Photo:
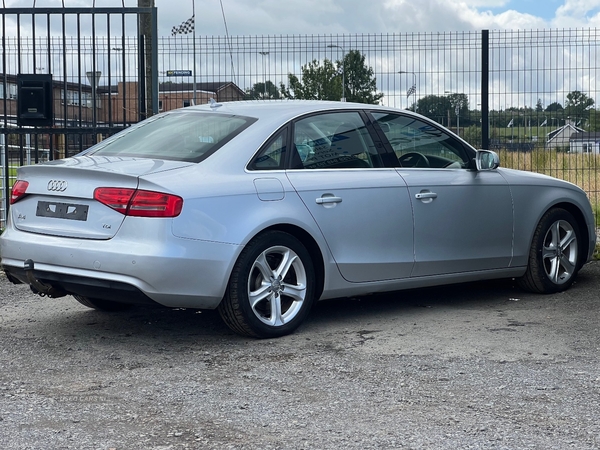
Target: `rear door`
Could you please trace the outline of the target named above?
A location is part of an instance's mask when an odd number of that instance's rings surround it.
[[[288,178],[320,228],[343,277],[351,282],[361,282],[396,279],[410,277],[414,262],[412,210],[406,184],[393,168],[384,168],[380,156],[359,112],[338,112],[313,115],[299,120],[293,125],[294,169],[286,171]]]

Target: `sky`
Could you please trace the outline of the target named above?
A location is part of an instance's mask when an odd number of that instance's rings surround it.
[[[173,26],[180,24],[191,16],[193,1],[195,6],[197,35],[226,35],[221,5],[224,12],[229,35],[295,35],[318,34],[366,34],[420,32],[450,32],[459,31],[519,29],[526,30],[546,28],[591,28],[600,27],[600,0],[369,0],[154,0],[158,11],[159,35],[168,36]],[[115,7],[121,5],[121,0],[3,0],[5,7],[31,7],[34,1],[38,7],[83,7],[90,7],[94,2],[97,7]],[[125,0],[125,6],[137,6],[137,0]]]
[[[197,35],[224,35],[225,31],[221,3],[225,14],[229,35],[281,35],[382,33],[431,32],[451,32],[456,31],[557,28],[587,28],[600,27],[600,0],[369,0],[195,0]],[[180,23],[191,16],[192,0],[155,0],[159,15],[159,26],[161,33],[168,33],[171,27]]]

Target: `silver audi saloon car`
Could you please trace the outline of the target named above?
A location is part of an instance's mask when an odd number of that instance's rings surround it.
[[[51,297],[70,295],[89,308],[114,311],[136,303],[151,303],[171,307],[217,309],[227,325],[240,334],[256,337],[275,337],[290,333],[302,323],[316,300],[485,279],[515,277],[523,288],[544,294],[567,289],[593,253],[596,238],[594,218],[588,197],[578,186],[546,176],[500,168],[497,153],[476,149],[438,124],[412,112],[373,105],[312,101],[265,101],[205,104],[167,112],[152,117],[113,136],[73,157],[20,168],[11,194],[8,224],[0,239],[1,265],[10,281],[28,283],[35,292]]]

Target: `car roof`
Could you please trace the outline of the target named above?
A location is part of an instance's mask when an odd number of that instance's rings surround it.
[[[283,122],[290,120],[297,116],[312,112],[338,110],[375,109],[380,109],[393,110],[393,108],[385,108],[378,105],[332,101],[312,100],[250,100],[246,101],[226,102],[221,103],[213,102],[207,104],[194,106],[185,108],[186,110],[195,111],[210,111],[219,113],[240,115],[262,119],[271,119],[276,118]]]

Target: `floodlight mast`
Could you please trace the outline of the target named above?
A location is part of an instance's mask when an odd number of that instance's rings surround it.
[[[397,73],[402,74],[412,74],[413,76],[413,84],[409,90],[407,91],[413,93],[415,98],[413,105],[413,111],[416,112],[417,94],[416,77],[416,73],[414,72],[401,70]]]

